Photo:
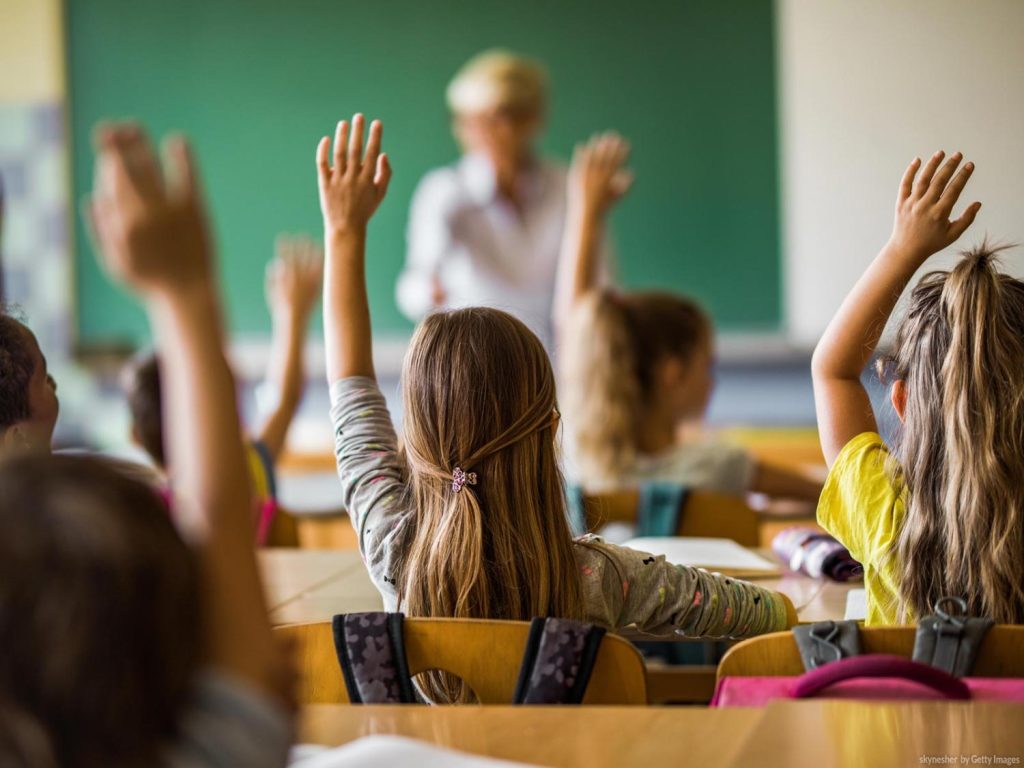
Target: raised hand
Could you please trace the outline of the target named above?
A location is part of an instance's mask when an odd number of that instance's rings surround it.
[[[931,157],[922,170],[920,158],[915,158],[905,172],[899,188],[896,206],[894,227],[890,242],[897,252],[911,258],[922,260],[955,242],[972,223],[981,207],[981,202],[974,202],[957,218],[951,220],[952,211],[974,169],[974,164],[969,162],[960,167],[962,153],[953,153],[943,164],[944,152],[938,151]]]
[[[275,242],[276,257],[266,266],[266,297],[273,316],[277,318],[304,321],[308,317],[320,295],[323,275],[323,247],[310,237],[280,235]]]
[[[569,205],[582,214],[600,217],[629,190],[633,182],[633,174],[624,167],[629,155],[630,148],[628,143],[614,131],[592,137],[588,142],[576,146],[569,174]]]
[[[319,194],[325,229],[329,233],[336,233],[365,230],[367,224],[386,193],[391,176],[391,168],[386,154],[381,152],[382,124],[376,119],[370,126],[365,155],[363,151],[364,115],[358,114],[353,117],[350,130],[349,122],[344,120],[338,123],[334,140],[333,165],[330,157],[331,139],[325,135],[317,146],[317,161]]]
[[[97,154],[93,194],[85,203],[86,216],[97,245],[103,266],[114,277],[142,295],[176,293],[212,283],[209,240],[196,171],[187,143],[180,137],[169,138],[163,145],[164,169],[159,161],[145,132],[133,123],[113,123],[99,126],[93,135]]]

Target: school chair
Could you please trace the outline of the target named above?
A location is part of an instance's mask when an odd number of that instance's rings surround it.
[[[747,639],[731,647],[719,663],[717,678],[736,676],[799,676],[806,670],[792,632],[778,632]],[[1024,677],[1024,626],[1012,625],[995,625],[988,631],[980,646],[972,674],[976,677]],[[897,626],[893,627],[860,627],[861,654],[888,654],[911,659],[914,647],[916,626]]]
[[[711,701],[715,690],[717,667],[713,665],[680,666],[653,664],[648,659],[647,674],[647,698],[650,705],[684,704],[691,705],[705,705]]]
[[[700,537],[726,538],[748,547],[760,546],[759,516],[757,512],[749,507],[741,497],[704,490],[686,491],[670,484],[650,484],[640,488],[594,494],[576,492],[582,499],[586,530],[594,531],[611,522],[637,523],[650,506],[652,497],[663,492],[675,491],[681,499],[677,509],[671,510],[669,516],[662,515],[661,523],[667,523],[672,530],[660,531],[638,531],[636,535],[670,535]]]
[[[312,514],[296,516],[298,546],[304,549],[352,550],[358,549],[358,537],[347,513],[341,511],[331,514]]]
[[[412,676],[431,670],[442,670],[458,676],[472,689],[482,704],[509,704],[512,700],[530,629],[530,622],[469,619],[405,617],[403,636],[409,671]],[[299,672],[299,700],[301,704],[345,703],[349,701],[334,644],[332,622],[278,626],[274,631],[292,643]],[[647,703],[645,670],[642,656],[627,640],[607,633],[601,643],[583,703],[610,705],[643,705]]]
[[[279,507],[270,524],[270,528],[267,534],[266,547],[298,547],[300,543],[299,536],[298,521],[293,514]]]

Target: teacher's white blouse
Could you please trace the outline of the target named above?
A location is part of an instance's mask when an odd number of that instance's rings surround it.
[[[566,167],[541,160],[522,177],[522,213],[498,193],[494,173],[488,159],[468,154],[455,164],[431,171],[422,179],[413,197],[408,232],[407,261],[397,283],[397,302],[402,312],[415,322],[433,309],[434,278],[439,282],[448,309],[484,305],[506,310],[525,322],[551,350],[553,292],[566,211]]]

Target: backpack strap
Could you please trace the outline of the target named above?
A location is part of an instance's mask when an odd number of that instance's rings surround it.
[[[912,658],[916,661],[936,667],[953,676],[960,677],[970,674],[974,666],[981,643],[994,621],[990,618],[967,617],[967,603],[962,598],[945,596],[939,599],[934,606],[935,615],[922,618],[918,624]]]
[[[403,617],[401,613],[370,612],[335,615],[332,621],[335,648],[344,679],[350,702],[354,704],[385,704],[416,703],[406,658],[403,636]]]
[[[578,484],[572,484],[567,487],[567,509],[570,527],[573,536],[582,536],[589,532],[587,524],[585,509],[584,492],[582,486]]]
[[[805,669],[809,671],[839,660],[857,656],[861,653],[858,622],[850,621],[825,621],[793,627],[792,632],[798,646]]]
[[[596,625],[565,619],[533,618],[513,699],[513,704],[580,704],[585,694],[605,629]]]
[[[681,485],[670,483],[651,482],[641,485],[640,490],[636,537],[656,537],[675,536],[679,528],[681,510],[689,491]]]

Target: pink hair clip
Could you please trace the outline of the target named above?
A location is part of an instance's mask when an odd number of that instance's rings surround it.
[[[453,492],[459,493],[465,484],[477,485],[477,473],[473,472],[467,473],[459,467],[455,467],[452,476],[452,483],[451,487]]]

